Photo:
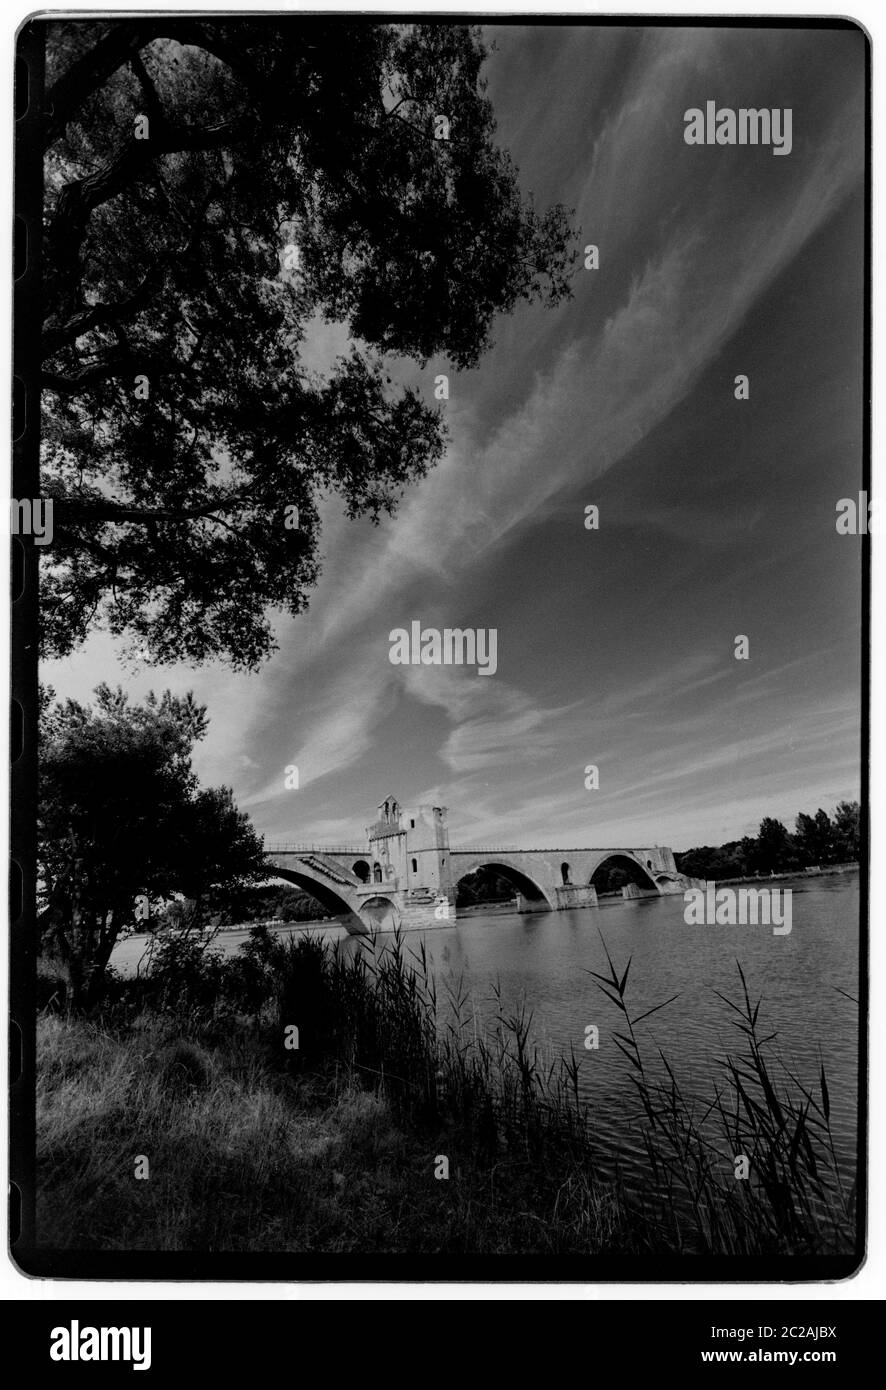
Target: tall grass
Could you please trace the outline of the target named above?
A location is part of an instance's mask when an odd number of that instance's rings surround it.
[[[140,1250],[347,1250],[364,1244],[385,1248],[385,1229],[379,1213],[394,1173],[407,1174],[411,1158],[403,1138],[391,1128],[383,1103],[369,1092],[342,1090],[333,1098],[301,1094],[270,1070],[252,1034],[233,1030],[227,1040],[207,1047],[175,1038],[164,1019],[140,1017],[141,1026],[126,1034],[106,1033],[99,1023],[54,1016],[40,1020],[39,1049],[37,1232],[39,1244],[58,1248]],[[136,1158],[148,1158],[148,1177],[136,1180]]]
[[[373,940],[353,958],[315,937],[279,939],[258,928],[241,954],[226,961],[201,942],[169,943],[138,981],[114,981],[102,1015],[87,1021],[48,1015],[41,1021],[39,1132],[43,1221],[54,1240],[137,1248],[338,1249],[738,1254],[846,1252],[852,1248],[854,1194],[842,1185],[830,1124],[830,1101],[823,1067],[814,1092],[774,1059],[741,975],[741,1002],[724,1000],[741,1036],[742,1049],[720,1060],[720,1078],[704,1103],[686,1096],[664,1055],[647,1056],[641,1025],[654,1009],[634,1017],[627,1000],[630,962],[620,975],[607,952],[608,973],[593,977],[621,1019],[616,1035],[636,1102],[629,1119],[635,1149],[645,1150],[648,1173],[643,1184],[632,1182],[594,1127],[582,1094],[578,1058],[539,1054],[525,1002],[511,1008],[496,989],[493,1015],[481,1028],[462,981],[447,983],[441,1002],[423,945],[409,953],[400,937]],[[128,1166],[135,1153],[147,1153],[158,1182],[134,1183]],[[748,1180],[735,1177],[735,1157],[749,1159]],[[439,1157],[448,1159],[449,1181],[435,1178]],[[286,1048],[286,1028],[298,1028],[298,1049]]]
[[[759,1022],[761,1001],[752,1004],[744,972],[736,961],[741,990],[739,1003],[716,990],[741,1038],[740,1049],[716,1060],[721,1070],[708,1100],[700,1103],[686,1095],[664,1053],[658,1048],[658,1068],[652,1067],[637,1030],[641,1022],[673,999],[634,1017],[626,999],[631,960],[620,976],[604,943],[609,974],[591,972],[599,989],[622,1015],[624,1032],[615,1034],[645,1121],[642,1134],[652,1180],[642,1200],[642,1212],[662,1243],[672,1250],[739,1255],[768,1253],[837,1254],[852,1250],[855,1225],[855,1184],[846,1185],[841,1173],[830,1118],[830,1096],[823,1062],[814,1094],[771,1049],[777,1034],[763,1035]]]

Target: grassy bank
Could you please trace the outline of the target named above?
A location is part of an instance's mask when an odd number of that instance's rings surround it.
[[[765,885],[770,883],[807,878],[816,878],[854,873],[858,873],[860,865],[856,862],[849,862],[844,864],[813,867],[763,875],[761,874],[711,880],[715,887],[739,885]]]
[[[584,1241],[546,1205],[554,1225],[544,1228],[538,1186],[519,1159],[511,1173],[482,1167],[451,1135],[439,1130],[437,1144],[397,1123],[385,1098],[351,1079],[292,1083],[270,1067],[260,1044],[247,1032],[210,1047],[174,1039],[154,1020],[127,1036],[109,1035],[94,1024],[47,1018],[41,1022],[40,1180],[39,1229],[44,1243],[87,1249],[322,1251],[491,1251],[608,1248],[613,1234],[613,1213],[604,1199],[588,1200]],[[450,1180],[435,1179],[441,1147],[449,1149]],[[134,1179],[137,1155],[149,1157],[149,1179]]]
[[[451,998],[440,1011],[423,958],[409,960],[398,941],[348,960],[315,939],[282,942],[257,931],[241,956],[221,960],[201,942],[167,942],[146,978],[115,982],[100,1015],[70,1018],[55,1000],[40,1018],[38,1058],[38,1215],[40,1244],[101,1249],[539,1253],[842,1253],[852,1247],[852,1194],[841,1188],[830,1137],[827,1086],[823,1071],[814,1091],[778,1069],[757,1029],[757,1010],[743,988],[732,1010],[742,1046],[703,1110],[683,1096],[665,1061],[644,1056],[642,1019],[629,1014],[627,969],[596,978],[618,1021],[614,1033],[625,1067],[626,1119],[649,1156],[648,1181],[637,1192],[620,1175],[618,1154],[600,1152],[579,1092],[576,1059],[542,1067],[531,1041],[529,1018],[501,1004],[489,1034],[475,1037],[465,999]],[[737,1154],[748,1157],[749,1179],[735,1178]],[[149,1177],[135,1178],[139,1156],[147,1159]]]

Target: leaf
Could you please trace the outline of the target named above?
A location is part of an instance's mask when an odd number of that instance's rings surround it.
[[[788,1160],[792,1173],[796,1173],[796,1158],[802,1132],[805,1128],[806,1109],[799,1113],[794,1134],[790,1142]]]
[[[631,1052],[618,1041],[618,1037],[614,1035],[615,1044],[632,1065],[642,1072],[642,1066],[637,1056]]]
[[[624,995],[626,983],[632,961],[632,957],[629,957],[626,968],[619,985],[619,994],[623,996]]]
[[[601,991],[610,1001],[624,1013],[627,1014],[626,1008],[623,1002],[618,996],[613,994],[602,984],[596,985]]]
[[[659,1004],[648,1010],[634,1019],[634,1024],[636,1024],[673,1002],[680,997],[679,992],[667,1000]]]
[[[825,1120],[829,1122],[830,1108],[829,1094],[824,1067],[822,1062],[820,1076],[820,1086]]]

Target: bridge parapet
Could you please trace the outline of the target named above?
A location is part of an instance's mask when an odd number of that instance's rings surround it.
[[[263,846],[266,854],[290,853],[302,853],[306,852],[324,854],[341,854],[365,857],[367,852],[365,846],[285,842],[270,842],[264,841]]]

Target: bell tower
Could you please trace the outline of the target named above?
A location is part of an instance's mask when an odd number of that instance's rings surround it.
[[[422,890],[450,897],[451,875],[448,832],[445,807],[422,804],[411,808],[406,808],[401,812],[406,838],[406,885],[411,890]]]
[[[451,874],[446,808],[424,804],[403,808],[395,797],[389,795],[379,804],[377,818],[368,831],[374,881],[409,892],[450,896]]]

